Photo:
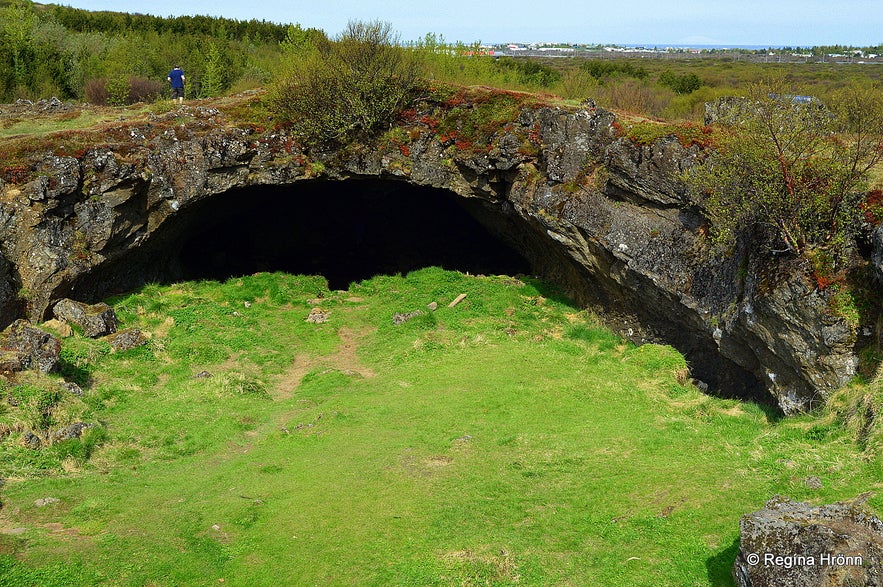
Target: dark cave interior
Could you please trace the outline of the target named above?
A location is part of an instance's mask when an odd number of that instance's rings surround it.
[[[184,280],[212,279],[219,280],[266,271],[325,276],[332,290],[348,289],[350,284],[379,275],[402,274],[431,265],[474,274],[540,274],[550,286],[549,295],[566,294],[578,304],[613,310],[607,317],[611,326],[623,334],[633,319],[626,315],[622,328],[616,310],[618,303],[635,312],[642,324],[652,325],[650,340],[665,341],[687,354],[693,375],[705,381],[714,392],[770,402],[771,396],[749,371],[721,357],[707,340],[664,314],[650,300],[633,297],[627,289],[617,289],[615,282],[596,279],[559,247],[553,246],[545,230],[530,223],[503,204],[491,204],[476,198],[465,198],[450,191],[393,180],[374,179],[304,180],[282,186],[257,186],[231,190],[192,204],[171,218],[142,245],[96,271],[84,275],[58,296],[97,302],[109,294],[127,292],[149,282],[168,283]]]
[[[422,267],[435,266],[477,274],[514,274],[531,272],[530,264],[511,246],[493,233],[475,217],[482,216],[479,202],[462,198],[448,191],[392,181],[367,180],[321,181],[317,180],[286,186],[253,187],[221,194],[185,213],[186,230],[180,233],[174,278],[195,279],[221,279],[263,271],[282,271],[294,274],[321,274],[327,278],[332,289],[345,289],[352,283],[380,274],[403,274]]]

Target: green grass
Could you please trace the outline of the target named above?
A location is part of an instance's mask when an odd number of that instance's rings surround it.
[[[4,121],[0,126],[0,139],[19,135],[28,135],[70,130],[85,129],[92,127],[100,123],[118,118],[118,116],[111,113],[94,110],[83,110],[77,109],[69,112],[45,116],[34,116],[30,113],[23,119],[12,119]]]
[[[403,277],[377,277],[342,292],[329,292],[321,278],[266,274],[228,280],[153,287],[112,300],[123,322],[154,334],[146,348],[110,354],[102,342],[75,337],[65,340],[66,372],[88,383],[82,413],[104,431],[103,443],[86,455],[46,456],[40,463],[25,463],[15,435],[0,443],[0,476],[4,477],[0,530],[22,529],[20,534],[0,534],[0,585],[219,585],[395,585],[729,585],[741,515],[759,508],[775,493],[819,503],[848,498],[880,486],[878,466],[864,460],[847,427],[806,416],[782,421],[757,405],[707,397],[677,381],[686,364],[670,347],[626,345],[542,283],[502,277],[471,277],[429,268]],[[326,324],[304,322],[313,306],[329,312]],[[396,327],[391,315],[420,309],[424,314]],[[823,489],[808,489],[804,481],[810,475],[821,477]],[[38,509],[34,499],[56,497],[61,502]],[[461,292],[468,296],[453,309],[446,305]],[[193,378],[205,368],[213,377]]]

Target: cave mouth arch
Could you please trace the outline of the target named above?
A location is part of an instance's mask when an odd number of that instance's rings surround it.
[[[274,271],[325,276],[331,289],[347,289],[349,285],[379,274],[403,274],[422,267],[435,266],[477,274],[515,274],[531,272],[531,265],[512,243],[505,240],[505,227],[488,225],[491,215],[482,201],[458,196],[447,190],[381,179],[351,179],[342,181],[304,180],[289,185],[240,188],[206,199],[189,210],[181,210],[176,237],[169,240],[171,257],[167,279],[223,279],[264,271]]]
[[[402,274],[431,265],[476,274],[539,274],[548,287],[548,295],[565,295],[577,306],[599,308],[609,326],[628,339],[632,325],[647,329],[639,342],[658,341],[673,345],[689,358],[691,372],[719,395],[748,398],[771,404],[772,397],[751,371],[721,356],[712,340],[660,310],[667,307],[666,299],[653,300],[651,287],[634,293],[615,280],[599,278],[590,268],[574,259],[544,226],[515,211],[509,203],[462,196],[451,190],[418,185],[403,180],[361,177],[346,179],[309,179],[281,185],[265,185],[236,188],[200,199],[168,217],[149,238],[56,291],[54,298],[68,297],[93,303],[111,294],[127,293],[149,282],[164,283],[205,279],[222,281],[239,276],[271,271],[324,276],[332,290],[349,289],[350,284],[382,274]],[[598,271],[616,267],[615,260],[598,248]]]

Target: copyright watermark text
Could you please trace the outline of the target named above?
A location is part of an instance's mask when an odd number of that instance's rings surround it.
[[[854,555],[832,554],[825,553],[817,555],[779,555],[772,553],[748,553],[745,558],[746,562],[751,566],[780,567],[788,569],[796,567],[810,567],[817,566],[834,567],[863,566],[863,555]]]

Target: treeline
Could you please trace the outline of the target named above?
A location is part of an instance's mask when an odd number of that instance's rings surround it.
[[[110,12],[94,12],[53,5],[38,5],[26,0],[13,0],[0,4],[0,101],[9,102],[19,98],[55,97],[117,105],[152,99],[167,92],[166,75],[174,65],[181,65],[187,77],[186,98],[205,97],[261,86],[271,81],[282,51],[281,45],[294,28],[295,36],[301,28],[255,20],[245,21],[199,16],[164,18],[145,15]],[[325,35],[321,31],[309,30],[311,35]]]
[[[51,17],[58,23],[70,31],[80,33],[92,33],[121,34],[134,32],[181,35],[199,35],[216,38],[261,43],[280,43],[287,35],[287,26],[262,20],[242,21],[220,17],[198,16],[160,17],[149,15],[103,11],[95,12],[50,4],[46,9]]]
[[[810,48],[790,47],[784,47],[780,49],[773,49],[770,51],[786,53],[808,53],[814,56],[837,55],[845,55],[853,53],[857,51],[866,54],[883,54],[883,45],[863,47],[859,47],[848,45],[825,45],[823,46],[814,46]]]
[[[291,63],[305,59],[313,49],[335,42],[320,30],[253,20],[245,21],[203,16],[162,17],[118,12],[93,12],[60,6],[35,4],[29,0],[0,0],[0,102],[55,96],[101,104],[119,105],[152,100],[167,94],[166,76],[173,65],[181,65],[188,80],[185,98],[208,97],[271,85]],[[705,103],[721,96],[737,94],[746,83],[768,75],[788,76],[802,92],[824,99],[827,93],[851,80],[871,85],[882,77],[876,68],[835,64],[759,64],[714,57],[688,60],[589,60],[577,58],[545,59],[491,56],[478,44],[449,43],[442,36],[430,33],[405,45],[393,34],[390,41],[419,60],[421,78],[465,85],[485,85],[508,89],[547,93],[578,101],[592,98],[601,106],[645,116],[702,121]],[[815,47],[814,51],[847,52],[848,47]]]
[[[289,61],[331,41],[323,31],[254,20],[244,21],[203,16],[163,17],[107,11],[95,12],[54,5],[40,5],[27,0],[0,0],[0,102],[55,96],[103,104],[118,105],[154,99],[167,91],[166,76],[173,65],[181,65],[188,80],[185,98],[206,97],[269,85]],[[561,83],[561,72],[530,60],[512,59],[472,58],[474,46],[446,43],[442,38],[431,34],[408,48],[421,57],[425,77],[458,83],[493,85],[523,89],[549,89]]]

